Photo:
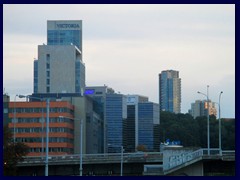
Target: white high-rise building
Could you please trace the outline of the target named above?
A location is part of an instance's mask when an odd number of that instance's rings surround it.
[[[83,93],[85,88],[85,65],[82,60],[82,20],[74,20],[72,21],[47,21],[47,45],[43,44],[38,46],[38,59],[34,61],[34,93]]]

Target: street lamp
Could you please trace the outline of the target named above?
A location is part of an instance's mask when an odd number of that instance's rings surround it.
[[[42,116],[41,120],[42,128],[42,132],[41,130],[42,134],[42,151],[41,149],[42,153],[42,157],[43,159],[44,145],[44,134],[43,136],[44,123],[43,110],[43,102],[41,99],[41,103],[42,109],[41,108]]]
[[[201,94],[205,96],[206,96],[207,100],[207,143],[208,155],[210,155],[210,134],[209,119],[209,94],[208,96],[209,85],[207,85],[207,95],[203,93],[198,91],[197,93]]]
[[[14,128],[14,138],[13,139],[15,145],[16,139],[16,97],[19,95],[15,95],[14,102],[14,116],[13,120]]]
[[[46,153],[45,168],[45,176],[48,176],[48,154],[49,138],[49,107],[50,99],[48,98],[47,97],[46,102],[47,115],[46,120],[47,118],[46,123]],[[23,95],[18,95],[19,98],[30,98],[35,99],[42,100],[42,98],[34,97],[30,97],[28,94],[27,96]]]
[[[121,147],[121,172],[120,176],[124,175],[123,174],[123,152],[124,150],[122,145]]]
[[[80,163],[79,161],[80,166],[79,171],[79,175],[82,176],[83,168],[82,169],[83,159],[83,151],[82,153],[83,149],[83,138],[82,140],[83,134],[83,124],[82,119],[75,118],[71,118],[69,119],[79,120],[80,122]],[[65,117],[66,116],[59,116],[59,118],[65,118]],[[70,117],[66,117],[67,118],[68,118]]]
[[[221,142],[221,113],[220,104],[221,96],[223,92],[222,90],[219,95],[219,104],[218,102],[219,108],[219,152],[221,156],[222,154],[222,150],[221,145],[222,147]]]

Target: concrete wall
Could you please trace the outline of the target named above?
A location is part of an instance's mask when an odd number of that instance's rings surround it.
[[[204,162],[201,161],[197,162],[188,166],[178,170],[172,173],[168,174],[168,176],[203,176],[204,174],[203,167],[203,163]]]
[[[38,47],[38,93],[46,93],[47,82],[46,81],[47,77],[46,60],[46,54],[50,54],[50,88],[50,92],[53,93],[63,93],[61,92],[74,93],[75,91],[75,62],[79,53],[76,49],[75,46],[69,45],[63,45],[59,46],[55,45],[53,46],[45,45],[41,45],[39,46]]]

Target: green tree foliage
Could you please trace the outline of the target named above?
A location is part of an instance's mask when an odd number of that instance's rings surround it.
[[[27,145],[18,142],[14,144],[12,141],[12,134],[8,126],[4,126],[3,133],[4,137],[3,142],[3,157],[4,175],[7,176],[12,176],[16,175],[17,166],[16,166],[18,162],[23,160],[23,156],[27,155],[29,148]]]
[[[137,151],[147,152],[147,149],[145,145],[139,145],[136,147]]]
[[[207,116],[198,117],[195,119],[189,114],[176,114],[169,112],[161,112],[160,117],[161,117],[160,130],[160,138],[163,143],[166,139],[175,140],[180,140],[183,146],[188,147],[198,147],[207,148]],[[223,121],[222,119],[222,149],[225,150],[235,149],[235,120]],[[210,148],[219,148],[219,122],[213,114],[209,119],[210,129]]]

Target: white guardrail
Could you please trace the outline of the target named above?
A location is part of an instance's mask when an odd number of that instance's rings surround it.
[[[168,162],[164,161],[162,162],[166,163],[168,164],[164,164],[164,170],[169,170],[176,167],[181,165],[187,162],[189,162],[193,160],[195,160],[199,158],[204,156],[208,156],[208,149],[204,148],[205,149],[199,149],[195,151],[191,152],[186,152],[172,155],[168,157],[167,156]],[[227,150],[221,151],[217,148],[211,148],[210,151],[210,156],[222,156],[220,157],[229,156],[235,156],[235,150]]]

